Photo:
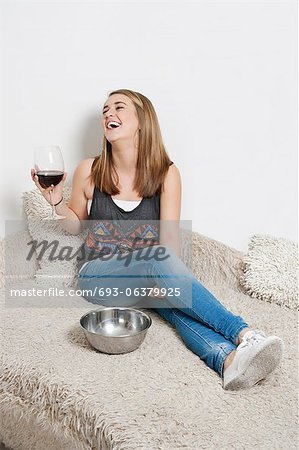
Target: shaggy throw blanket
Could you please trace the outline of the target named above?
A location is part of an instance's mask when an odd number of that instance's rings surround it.
[[[134,352],[121,355],[107,355],[96,351],[89,346],[79,325],[81,315],[95,307],[80,297],[70,297],[61,302],[59,298],[49,297],[41,303],[28,298],[21,301],[5,302],[2,291],[1,303],[0,420],[0,441],[17,450],[38,450],[111,449],[115,450],[236,449],[297,449],[297,313],[285,307],[252,298],[240,291],[237,274],[241,259],[241,253],[196,234],[193,257],[199,264],[194,269],[195,274],[232,312],[243,316],[252,326],[283,337],[286,349],[282,365],[266,380],[249,390],[236,392],[223,391],[220,377],[205,365],[196,355],[185,346],[177,332],[156,313],[149,310],[153,323],[142,345]],[[28,280],[19,284],[32,287],[32,281]]]

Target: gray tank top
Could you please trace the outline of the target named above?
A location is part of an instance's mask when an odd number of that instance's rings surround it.
[[[88,261],[109,253],[123,253],[150,246],[159,244],[160,197],[160,193],[150,197],[143,197],[139,204],[132,210],[126,211],[115,203],[109,194],[101,191],[95,187],[94,189],[92,202],[88,219],[91,221],[86,239],[83,248],[83,254],[78,263],[79,270],[84,263]]]
[[[99,189],[95,188],[93,194],[92,202],[88,219],[91,220],[146,220],[159,220],[160,214],[160,195],[158,194],[152,197],[143,197],[139,204],[132,210],[126,211],[115,203],[109,194],[100,191]]]

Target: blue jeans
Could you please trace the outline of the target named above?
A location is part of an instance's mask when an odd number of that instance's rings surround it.
[[[139,259],[149,249],[135,250],[129,254],[130,261],[126,263],[126,259],[121,260],[119,254],[110,255],[108,259],[101,258],[90,261],[78,272],[78,288],[83,291],[82,295],[90,302],[107,306],[133,306],[140,305],[150,307],[169,323],[175,327],[188,348],[196,354],[221,376],[223,375],[223,363],[229,353],[236,349],[236,341],[241,330],[249,326],[242,318],[231,313],[195,278],[191,272],[170,247],[163,247],[166,251],[167,259],[155,257],[145,260]],[[155,284],[164,289],[165,297],[155,299],[147,295],[149,291]],[[133,296],[128,294],[139,293],[144,287],[142,295]],[[163,246],[152,246],[151,252],[156,249]],[[112,296],[111,289],[116,295]],[[174,296],[175,291],[178,295]]]

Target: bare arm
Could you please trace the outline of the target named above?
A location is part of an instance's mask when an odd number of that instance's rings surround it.
[[[160,244],[171,248],[180,259],[180,238],[179,231],[181,207],[181,177],[178,169],[174,164],[169,167],[168,173],[165,178],[163,188],[160,197]],[[159,285],[156,285],[150,296],[162,298],[165,297],[160,291]]]
[[[171,247],[174,250],[178,257],[180,257],[180,238],[179,234],[181,207],[181,189],[182,191],[180,173],[177,167],[173,163],[169,168],[168,172],[166,176],[160,198],[160,244]]]
[[[93,158],[89,158],[82,161],[77,167],[74,173],[72,184],[71,197],[67,206],[64,201],[56,207],[57,213],[66,217],[67,219],[61,220],[62,227],[72,234],[78,234],[82,231],[81,220],[86,220],[88,217],[87,204],[88,200],[87,193],[91,188],[89,176],[90,175]]]

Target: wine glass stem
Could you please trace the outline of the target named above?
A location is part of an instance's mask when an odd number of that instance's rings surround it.
[[[52,218],[56,217],[55,216],[55,207],[52,201],[52,192],[50,189],[49,193],[50,197],[50,201],[52,208]]]

